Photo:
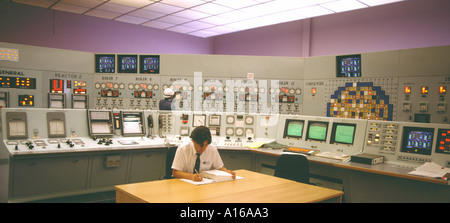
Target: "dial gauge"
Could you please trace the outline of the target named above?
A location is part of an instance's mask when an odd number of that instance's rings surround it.
[[[231,115],[230,115],[226,117],[226,120],[227,124],[233,124],[235,120],[235,117]]]
[[[253,116],[246,116],[245,121],[246,124],[249,125],[253,124],[254,119]]]
[[[244,132],[243,128],[236,128],[235,132],[236,136],[242,136]]]
[[[234,128],[230,127],[227,127],[226,130],[226,135],[229,136],[233,136],[234,132]]]
[[[195,115],[194,113],[193,120],[193,127],[203,126],[206,125],[206,115]]]

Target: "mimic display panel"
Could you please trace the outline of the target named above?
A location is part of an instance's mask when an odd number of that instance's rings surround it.
[[[115,73],[116,67],[116,55],[114,54],[96,54],[95,57],[95,69],[96,73]]]
[[[284,133],[283,138],[302,138],[302,137],[304,122],[305,121],[301,120],[287,119],[285,123]]]
[[[3,88],[9,88],[28,89],[36,89],[36,78],[18,77],[14,77],[0,76],[0,87]]]
[[[89,128],[89,132],[91,136],[96,135],[94,136],[100,135],[98,136],[107,135],[113,135],[114,133],[113,123],[112,116],[112,112],[110,111],[94,111],[90,110],[88,112]]]
[[[406,125],[403,129],[401,152],[409,153],[414,154],[431,155],[433,144],[434,128],[411,127],[406,127]]]
[[[354,55],[336,56],[336,66],[337,64],[336,73],[336,77],[361,77],[361,57],[362,56],[359,54]]]
[[[342,123],[333,123],[331,138],[330,143],[336,143],[353,145],[356,129],[356,124]]]
[[[438,129],[437,142],[435,152],[438,153],[450,154],[450,129]]]
[[[140,73],[146,73],[155,74],[159,74],[160,70],[160,56],[158,55],[140,55]]]
[[[307,134],[306,139],[309,140],[322,141],[326,141],[327,134],[328,128],[328,122],[314,121],[309,121],[308,124]]]
[[[118,73],[137,73],[138,67],[138,60],[137,55],[118,55],[117,57],[118,61],[118,65],[117,70],[118,68]]]

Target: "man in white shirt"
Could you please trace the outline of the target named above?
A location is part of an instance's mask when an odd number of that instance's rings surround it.
[[[217,149],[214,145],[211,145],[211,134],[209,129],[203,125],[194,129],[191,134],[191,141],[178,147],[172,165],[172,175],[177,178],[189,179],[195,181],[202,181],[203,179],[199,173],[206,170],[218,169],[229,173],[233,175],[233,180],[236,177],[235,172],[227,170],[224,166],[223,162]]]

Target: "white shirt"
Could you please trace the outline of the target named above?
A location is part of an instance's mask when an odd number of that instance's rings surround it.
[[[187,143],[183,144],[179,146],[176,152],[172,165],[172,169],[189,173],[193,173],[196,159],[197,159],[197,155],[192,140]],[[200,172],[208,170],[216,169],[220,169],[224,166],[223,162],[217,149],[214,145],[209,144],[204,152],[200,156]]]

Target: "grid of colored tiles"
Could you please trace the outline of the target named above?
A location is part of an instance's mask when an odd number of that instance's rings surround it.
[[[438,132],[438,136],[437,143],[438,141],[436,152],[439,153],[444,153],[449,154],[450,152],[450,129],[439,129]]]
[[[347,82],[344,87],[338,87],[338,90],[334,92],[329,103],[327,103],[327,116],[329,117],[348,118],[392,121],[393,115],[393,104],[389,104],[389,95],[386,95],[380,86],[373,86],[373,82]]]

